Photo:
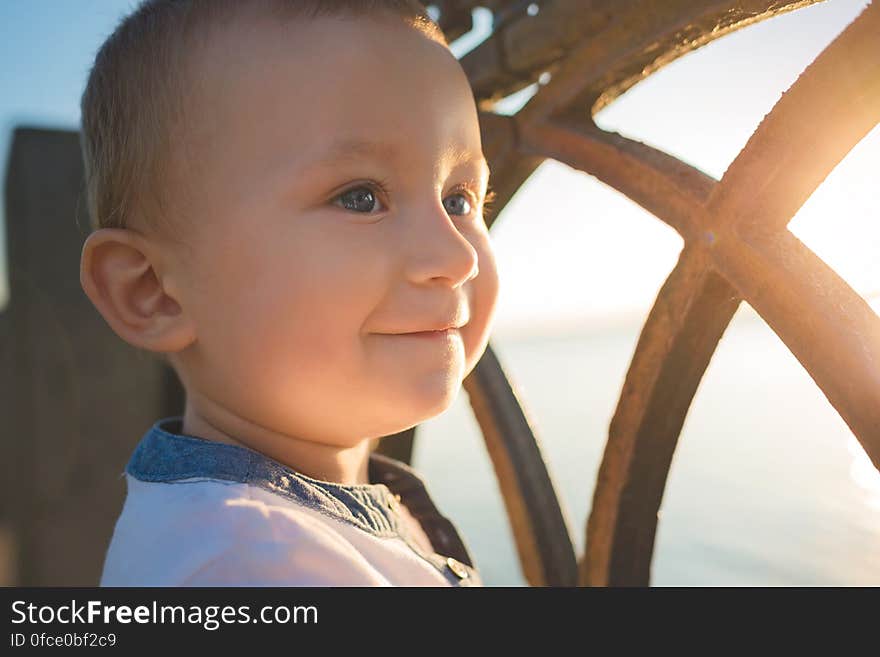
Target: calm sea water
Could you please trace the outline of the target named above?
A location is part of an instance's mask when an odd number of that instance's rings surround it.
[[[650,584],[699,586],[722,585],[880,585],[880,476],[846,425],[805,370],[768,326],[741,308],[727,330],[698,389],[678,443],[661,506]],[[605,333],[519,339],[494,338],[492,344],[535,426],[547,462],[564,505],[578,554],[584,550],[586,522],[609,425],[640,329],[638,325]],[[413,463],[426,477],[438,507],[454,521],[471,550],[487,585],[525,585],[492,466],[464,391],[448,411],[420,426]]]

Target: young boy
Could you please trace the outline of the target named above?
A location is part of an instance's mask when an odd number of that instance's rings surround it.
[[[167,357],[186,389],[185,415],[158,420],[143,436],[126,468],[127,496],[107,553],[101,583],[106,586],[476,585],[481,580],[456,529],[434,506],[419,475],[405,464],[371,452],[371,441],[421,423],[449,408],[487,345],[499,283],[484,214],[489,173],[482,150],[476,106],[466,75],[421,5],[408,0],[147,0],[122,22],[99,51],[82,100],[83,148],[93,229],[82,251],[81,284],[112,330],[130,344]]]

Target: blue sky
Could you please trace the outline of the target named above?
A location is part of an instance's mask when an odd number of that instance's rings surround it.
[[[675,232],[615,191],[587,175],[550,160],[542,165],[512,200],[491,230],[502,282],[496,327],[503,332],[552,331],[561,326],[591,327],[643,317],[676,260],[683,243]],[[719,179],[765,114],[807,65],[868,4],[863,0],[828,0],[730,34],[674,62],[629,91],[595,118],[600,126],[658,146]],[[132,0],[5,0],[0,7],[0,148],[4,181],[11,128],[17,125],[78,128],[79,99],[96,50],[121,17],[137,4]],[[841,163],[789,224],[790,229],[864,295],[880,295],[880,203],[872,194],[880,164],[880,130],[875,128]],[[453,45],[459,56],[487,33],[489,12],[477,9],[475,33]],[[500,111],[513,112],[528,98],[529,91],[509,100]],[[0,239],[0,271],[5,272],[5,240]],[[5,303],[6,277],[0,278],[0,303]]]

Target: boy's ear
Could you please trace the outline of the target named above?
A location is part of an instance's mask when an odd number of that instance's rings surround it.
[[[114,228],[102,228],[90,234],[83,245],[80,267],[80,280],[83,290],[114,332],[133,346],[157,352],[180,352],[195,340],[195,325],[175,297],[177,292],[167,289],[171,281],[169,272],[161,272],[157,256],[157,245],[133,230]]]

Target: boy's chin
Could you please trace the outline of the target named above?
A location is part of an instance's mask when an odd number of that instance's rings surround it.
[[[411,391],[410,402],[410,407],[413,419],[408,426],[413,426],[442,414],[452,406],[461,390],[461,379],[457,377],[451,380],[438,378],[433,381],[426,382]]]
[[[377,437],[395,434],[407,430],[441,414],[450,408],[455,401],[461,389],[460,381],[449,382],[437,381],[420,384],[394,396],[393,402],[386,408],[387,414],[383,421],[377,422],[370,434]]]

